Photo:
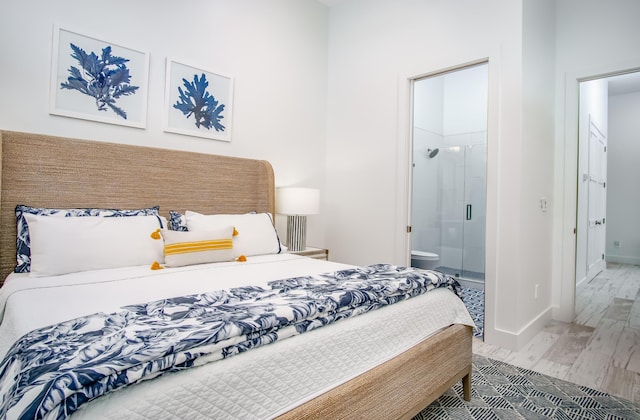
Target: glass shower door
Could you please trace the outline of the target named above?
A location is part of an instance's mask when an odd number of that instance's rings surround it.
[[[465,205],[465,170],[464,147],[454,146],[441,149],[441,155],[439,163],[439,179],[441,199],[440,219],[441,227],[440,235],[441,257],[439,270],[459,278],[462,274],[463,262]]]
[[[476,145],[456,146],[441,149],[440,180],[442,198],[441,217],[441,271],[454,276],[477,281],[484,281],[485,248],[486,170],[486,145],[481,143]]]
[[[486,144],[467,145],[464,150],[464,198],[464,215],[463,228],[461,276],[469,280],[484,281],[485,259],[486,195]]]

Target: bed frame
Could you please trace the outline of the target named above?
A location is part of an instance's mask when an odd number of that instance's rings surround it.
[[[73,207],[140,208],[158,205],[166,218],[169,210],[184,211],[188,209],[204,213],[240,213],[252,211],[275,213],[275,188],[272,166],[265,161],[94,141],[89,141],[18,132],[0,131],[0,279],[4,279],[16,265],[16,230],[15,207],[19,204],[41,207],[68,208]],[[472,329],[468,326],[452,325],[389,361],[284,414],[282,419],[325,418],[411,418],[458,381],[463,380],[464,399],[471,400]]]

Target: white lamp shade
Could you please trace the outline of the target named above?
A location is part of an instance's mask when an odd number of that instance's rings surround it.
[[[318,189],[309,188],[287,187],[278,188],[276,192],[276,212],[280,214],[291,215],[310,215],[319,213],[320,197],[319,198],[320,193]]]

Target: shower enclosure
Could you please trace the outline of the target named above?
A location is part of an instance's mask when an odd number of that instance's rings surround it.
[[[414,85],[414,108],[411,237],[412,252],[425,252],[436,254],[439,258],[436,269],[456,277],[466,287],[483,288],[485,264],[486,188],[486,137],[487,63],[417,80]]]

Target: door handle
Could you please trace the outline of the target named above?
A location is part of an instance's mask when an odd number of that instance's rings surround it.
[[[471,220],[472,218],[472,206],[471,204],[467,204],[466,207],[466,220]]]

